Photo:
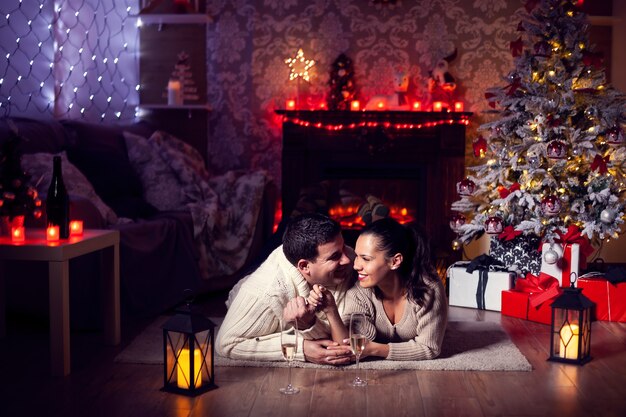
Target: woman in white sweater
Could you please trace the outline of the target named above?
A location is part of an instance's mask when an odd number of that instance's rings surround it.
[[[369,224],[362,231],[355,245],[356,256],[354,267],[358,274],[358,282],[347,292],[345,309],[338,320],[333,311],[335,307],[330,293],[316,286],[309,296],[309,302],[322,308],[330,319],[332,336],[335,341],[342,341],[347,338],[346,324],[353,312],[364,313],[367,319],[366,327],[360,330],[369,340],[361,357],[371,356],[394,360],[414,360],[433,359],[439,355],[447,323],[447,301],[444,288],[432,264],[428,242],[422,233],[412,227],[403,226],[393,219],[385,218]]]

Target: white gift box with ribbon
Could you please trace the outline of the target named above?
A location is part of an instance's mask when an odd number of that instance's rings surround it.
[[[563,248],[563,244],[555,243],[553,244],[547,243],[542,244],[542,257],[541,272],[557,278],[561,287],[570,287],[570,278],[572,271],[579,277],[580,253],[580,245],[576,243],[567,244]],[[544,257],[546,252],[552,249],[557,255],[557,261],[552,264],[547,263]],[[575,282],[574,286],[577,286]]]
[[[503,290],[510,290],[514,285],[514,281],[516,274],[512,272],[500,272],[482,271],[476,270],[471,273],[466,272],[466,267],[452,267],[448,270],[449,300],[449,305],[496,311],[501,311],[501,294]]]

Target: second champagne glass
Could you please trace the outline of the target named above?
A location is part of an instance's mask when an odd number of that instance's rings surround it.
[[[349,335],[351,348],[356,358],[357,374],[355,378],[350,384],[356,387],[362,387],[367,385],[367,379],[361,379],[359,375],[359,361],[361,354],[365,347],[366,339],[363,330],[365,322],[365,315],[361,313],[352,313],[350,317]]]
[[[299,393],[300,390],[291,384],[291,364],[297,352],[298,340],[298,333],[296,321],[289,321],[281,320],[281,331],[280,335],[281,339],[281,348],[284,359],[288,361],[288,382],[287,386],[279,390],[282,394],[289,395],[293,395]]]

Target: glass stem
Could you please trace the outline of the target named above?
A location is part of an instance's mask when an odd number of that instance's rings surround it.
[[[356,362],[357,374],[356,379],[359,380],[360,380],[360,370],[359,361],[360,355],[356,355]]]
[[[289,361],[288,364],[288,388],[291,389],[291,361]]]

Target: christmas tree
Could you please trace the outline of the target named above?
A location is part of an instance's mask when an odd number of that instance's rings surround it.
[[[625,95],[607,84],[601,55],[594,53],[588,39],[586,15],[580,10],[581,0],[528,0],[518,30],[521,36],[510,44],[515,66],[505,79],[506,86],[489,89],[485,95],[490,105],[499,110],[498,118],[479,127],[480,136],[473,143],[474,153],[481,163],[468,168],[468,176],[456,185],[461,199],[452,204],[452,210],[457,212],[451,220],[451,228],[459,235],[453,246],[468,242],[486,232],[492,235],[538,236],[547,242],[552,242],[572,227],[577,227],[581,234],[597,243],[601,239],[618,237],[624,214],[624,168],[626,149],[624,143]]]
[[[332,65],[329,80],[330,92],[327,100],[328,110],[350,110],[350,105],[351,101],[356,99],[356,86],[354,80],[354,70],[352,60],[344,54],[340,54]]]

